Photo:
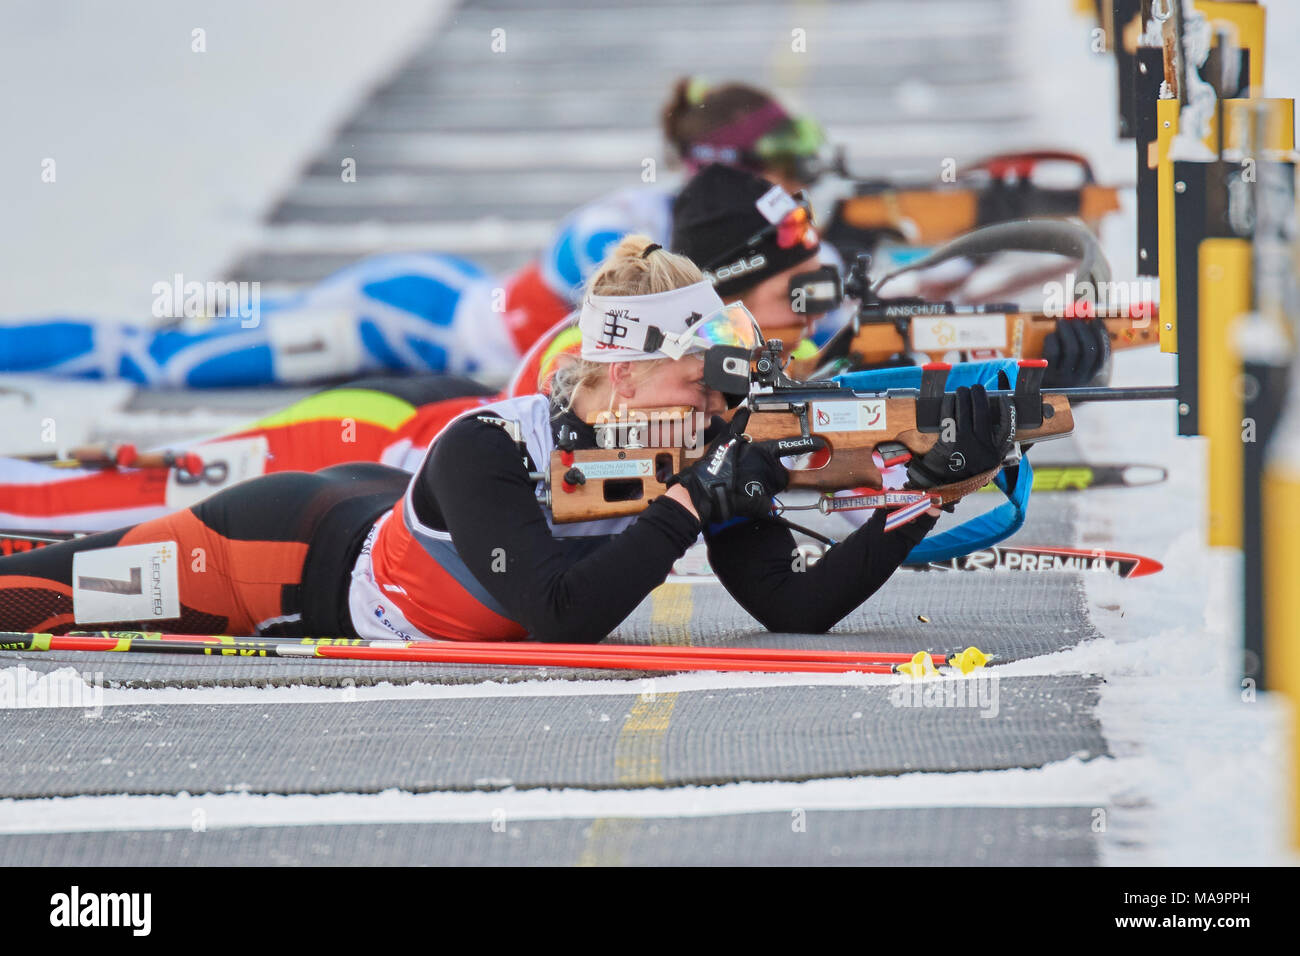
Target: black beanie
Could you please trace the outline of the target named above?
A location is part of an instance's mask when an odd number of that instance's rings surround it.
[[[766,236],[746,253],[742,245],[771,224],[755,204],[778,186],[747,171],[713,163],[699,171],[685,186],[674,201],[671,251],[684,255],[705,271],[720,296],[735,294],[816,255],[817,247],[809,248],[801,243],[787,249],[778,247],[774,235]],[[735,254],[724,263],[716,260],[729,253]],[[721,279],[713,274],[715,270],[723,272]]]

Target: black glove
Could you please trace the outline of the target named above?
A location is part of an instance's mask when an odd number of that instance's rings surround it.
[[[786,488],[789,478],[788,471],[779,462],[777,442],[750,443],[743,436],[750,414],[749,409],[740,409],[728,427],[717,435],[699,460],[669,479],[668,485],[681,484],[688,492],[703,525],[724,521],[736,516],[761,517],[771,513],[773,496]],[[810,448],[780,450],[781,455],[797,454]]]
[[[777,447],[806,443],[810,440],[797,439],[790,442],[743,442],[737,453],[735,473],[735,493],[732,504],[733,514],[760,519],[770,514],[773,506],[772,498],[786,488],[789,482],[789,472],[782,464],[777,454],[785,456],[804,453],[810,449],[805,447],[798,451],[790,449],[778,452]]]
[[[1012,447],[1014,414],[1006,399],[989,400],[983,385],[956,388],[954,399],[954,436],[951,442],[940,440],[920,459],[914,459],[908,466],[909,481],[914,487],[927,488],[955,483],[993,469],[1002,463]]]
[[[1106,366],[1111,355],[1109,334],[1103,319],[1095,318],[1090,321],[1079,319],[1059,319],[1054,330],[1044,340],[1043,357],[1049,362],[1042,383],[1044,387],[1059,388],[1084,386],[1093,381]]]

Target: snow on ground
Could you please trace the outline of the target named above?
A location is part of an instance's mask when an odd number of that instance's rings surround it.
[[[1126,415],[1121,409],[1094,407],[1080,411],[1077,434],[1089,460],[1137,460],[1168,466],[1170,481],[1147,489],[1090,493],[1083,501],[1080,530],[1083,543],[1104,542],[1117,549],[1138,551],[1165,563],[1164,572],[1129,582],[1099,575],[1087,578],[1091,616],[1107,638],[1037,662],[1009,665],[1008,674],[1026,664],[1103,673],[1107,679],[1099,709],[1103,731],[1116,757],[1126,766],[1126,786],[1116,794],[1115,818],[1129,835],[1138,834],[1148,848],[1140,861],[1174,865],[1298,863],[1300,858],[1285,847],[1290,817],[1284,771],[1289,759],[1289,703],[1277,694],[1249,694],[1241,685],[1240,557],[1234,550],[1209,548],[1205,542],[1205,440],[1173,436],[1174,409],[1167,406],[1158,414]],[[1116,357],[1115,385],[1171,383],[1173,357],[1141,350]],[[1121,863],[1128,852],[1105,840]],[[1111,429],[1088,426],[1105,418]]]
[[[1077,435],[1090,459],[1169,466],[1170,481],[1152,488],[1092,492],[1083,498],[1081,542],[1140,552],[1165,562],[1163,573],[1127,582],[1102,574],[1088,579],[1089,606],[1105,638],[1057,655],[1008,664],[1000,674],[1101,673],[1107,678],[1098,713],[1114,758],[1057,763],[1041,769],[657,790],[298,796],[212,795],[82,797],[0,802],[0,832],[190,825],[195,806],[206,808],[212,827],[288,823],[487,820],[503,807],[511,818],[662,816],[771,810],[915,806],[1085,805],[1109,808],[1102,856],[1109,863],[1297,863],[1283,847],[1286,804],[1282,790],[1286,705],[1267,693],[1245,703],[1237,680],[1236,559],[1206,548],[1202,521],[1203,442],[1174,437],[1172,409],[1146,405],[1140,414],[1105,407],[1081,410]],[[6,6],[5,27],[36,39],[0,61],[0,81],[7,89],[39,90],[8,99],[1,118],[10,137],[0,167],[8,227],[0,301],[6,314],[45,310],[56,304],[103,313],[144,314],[139,304],[153,282],[176,271],[216,276],[237,247],[255,234],[257,217],[326,130],[444,8],[443,3],[393,0],[378,18],[364,5],[226,3],[197,18],[162,3],[42,5],[31,0]],[[1114,140],[1113,62],[1088,50],[1086,25],[1039,0],[1025,0],[1016,28],[1044,67],[1031,90],[1040,118],[1020,145],[1073,146],[1090,156],[1102,181],[1133,182],[1133,146]],[[686,675],[645,681],[385,687],[344,689],[105,690],[99,704],[279,703],[433,697],[671,692],[723,687],[823,683],[850,686],[891,681],[890,677]],[[1268,92],[1292,95],[1300,88],[1300,61],[1279,46],[1300,28],[1300,8],[1273,3]],[[1102,235],[1119,279],[1134,275],[1132,195]],[[1116,357],[1116,385],[1171,381],[1172,358],[1151,352]],[[42,680],[23,667],[4,671],[9,687],[58,695],[80,680],[68,672]],[[40,159],[58,159],[58,185],[39,183]],[[207,28],[209,53],[189,53],[190,29]],[[61,386],[58,399],[74,409],[88,394]],[[11,411],[23,398],[0,394],[0,411]]]
[[[831,779],[806,782],[740,783],[706,787],[651,788],[632,790],[537,789],[413,794],[392,789],[375,794],[259,795],[244,793],[195,795],[68,797],[0,802],[0,833],[65,832],[92,830],[189,828],[200,810],[208,828],[252,826],[409,822],[489,822],[503,813],[509,821],[570,818],[669,817],[761,812],[967,806],[1104,806],[1108,796],[1104,778],[1087,772],[1090,767],[1074,759],[1035,770]],[[1008,788],[1017,798],[1009,802]]]

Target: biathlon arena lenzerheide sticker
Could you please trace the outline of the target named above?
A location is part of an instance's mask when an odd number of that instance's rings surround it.
[[[925,351],[981,349],[1005,349],[1007,344],[1006,315],[973,316],[966,315],[957,318],[944,316],[930,317],[917,316],[912,318],[910,326],[911,346],[914,351]]]
[[[886,402],[883,398],[860,401],[813,402],[811,406],[811,419],[810,426],[812,432],[884,431],[887,427]]]
[[[581,464],[581,470],[587,479],[596,480],[649,477],[653,476],[653,462],[647,459],[630,459],[622,461],[614,460],[602,462],[585,462]]]
[[[177,619],[180,615],[178,575],[178,548],[175,541],[85,551],[75,554],[73,561],[73,598],[75,622],[79,624]]]

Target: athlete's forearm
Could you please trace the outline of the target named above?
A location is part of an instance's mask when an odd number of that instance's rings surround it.
[[[675,561],[682,556],[699,534],[699,521],[678,504],[667,500],[653,503],[630,528],[611,538],[586,556],[566,566],[557,561],[541,579],[541,599],[521,611],[521,620],[538,641],[586,643],[599,641],[615,630],[668,575]]]
[[[791,530],[774,522],[751,521],[729,527],[707,537],[711,565],[721,581],[744,608],[769,630],[780,632],[819,633],[828,630],[877,591],[936,522],[934,517],[927,514],[892,532],[883,532],[884,515],[882,511],[842,542],[829,549],[816,564],[808,567],[797,550]]]

